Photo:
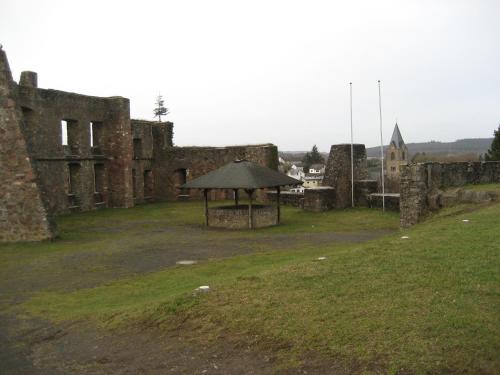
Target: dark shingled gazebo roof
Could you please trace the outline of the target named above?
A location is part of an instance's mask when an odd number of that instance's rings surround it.
[[[213,189],[247,189],[247,190],[282,186],[289,185],[298,185],[303,183],[303,182],[264,166],[245,160],[236,160],[216,170],[210,172],[183,185],[182,188]]]

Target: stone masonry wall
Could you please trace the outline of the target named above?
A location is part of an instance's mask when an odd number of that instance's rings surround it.
[[[186,171],[186,180],[188,181],[201,176],[226,164],[237,159],[245,159],[271,168],[277,170],[278,164],[278,159],[277,146],[270,144],[264,144],[262,145],[234,146],[224,147],[174,147],[168,148],[155,154],[156,178],[161,180],[162,182],[158,189],[156,197],[159,200],[174,200],[181,192],[176,187],[175,178],[177,170]],[[212,200],[219,199],[233,199],[233,191],[213,190],[208,197]],[[202,199],[202,192],[192,189],[189,193],[192,199]],[[265,193],[262,191],[257,191],[257,199],[265,199]],[[240,193],[241,198],[246,196]]]
[[[303,207],[304,193],[295,192],[282,191],[280,194],[280,204],[284,205],[288,205],[296,207]],[[273,191],[266,191],[267,202],[277,202],[277,193],[274,189]]]
[[[318,212],[326,211],[331,209],[335,207],[336,201],[336,193],[334,188],[330,187],[317,187],[319,188],[305,189],[304,194],[303,209],[307,211]]]
[[[165,182],[157,178],[158,170],[162,170],[162,165],[155,162],[158,154],[171,149],[172,145],[173,122],[164,122],[140,120],[131,120],[133,143],[133,164],[132,168],[134,203],[137,204],[161,200],[161,194],[162,186]]]
[[[31,238],[48,238],[53,235],[47,216],[79,211],[86,211],[104,207],[130,207],[137,203],[174,200],[183,192],[177,188],[186,180],[193,179],[236,159],[247,159],[277,170],[278,164],[277,147],[271,144],[222,147],[173,147],[173,123],[130,119],[130,104],[128,99],[121,97],[96,97],[49,89],[39,89],[37,72],[23,71],[18,85],[13,81],[5,52],[0,50],[2,94],[0,101],[2,109],[0,135],[1,157],[5,159],[1,163],[0,185],[0,238],[6,238],[8,232],[15,233],[11,238],[23,238],[28,236],[15,231],[31,231]],[[233,191],[211,191],[211,199],[232,198]],[[21,191],[19,201],[13,197],[12,185]],[[192,198],[201,198],[201,192],[191,191]],[[259,191],[256,198],[261,198],[266,193]],[[67,137],[63,137],[63,129],[67,129]],[[15,228],[10,225],[15,222],[20,226]],[[21,213],[20,204],[26,213]]]
[[[55,227],[52,226],[42,199],[28,150],[28,146],[21,131],[24,126],[21,109],[16,99],[16,87],[13,81],[8,62],[4,51],[0,49],[0,181],[0,242],[23,241],[35,241],[53,238],[55,234]]]
[[[459,162],[455,163],[420,163],[403,166],[401,170],[400,203],[400,223],[402,227],[407,227],[415,224],[422,220],[432,207],[430,200],[432,196],[435,196],[437,191],[449,187],[457,187],[469,184],[500,182],[500,162]]]
[[[335,189],[336,197],[335,208],[345,208],[351,206],[351,144],[340,144],[338,145],[332,145],[325,170],[325,176],[323,182],[323,186],[330,186]],[[364,144],[353,144],[354,176],[354,181],[361,180],[366,180],[368,176],[366,157],[366,150]]]
[[[240,205],[238,208],[229,206],[223,207],[208,208],[208,222],[209,226],[213,227],[233,229],[249,229],[249,220],[248,205]],[[272,206],[255,205],[257,206],[252,207],[252,225],[254,229],[276,225],[277,225],[277,208]]]
[[[48,210],[55,214],[67,213],[76,210],[84,211],[93,209],[99,205],[107,207],[129,207],[133,206],[132,195],[132,151],[129,100],[121,97],[101,98],[53,90],[40,89],[32,86],[18,85],[18,100],[21,106],[25,122],[24,133]],[[100,191],[96,195],[94,169],[96,165],[98,170],[102,171]],[[61,120],[67,122],[68,145],[63,145]],[[91,146],[91,123],[93,123],[94,142]]]

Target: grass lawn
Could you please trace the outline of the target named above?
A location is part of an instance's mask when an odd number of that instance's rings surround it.
[[[499,279],[500,257],[500,203],[473,212],[446,215],[446,211],[415,227],[372,241],[356,244],[315,244],[314,235],[329,231],[349,232],[378,229],[395,229],[399,223],[397,214],[364,209],[314,214],[291,208],[284,209],[284,225],[256,231],[213,231],[202,228],[201,203],[142,206],[129,210],[111,210],[60,217],[61,239],[55,242],[35,245],[24,244],[0,248],[0,264],[12,264],[12,254],[18,253],[28,261],[35,258],[74,251],[75,246],[102,248],[128,236],[133,243],[144,231],[159,226],[190,226],[197,235],[193,240],[206,241],[222,237],[242,241],[254,241],[306,232],[312,236],[308,243],[299,243],[286,251],[273,251],[272,241],[258,253],[211,260],[187,267],[171,267],[144,275],[129,277],[94,287],[69,292],[50,290],[39,291],[22,305],[23,312],[57,321],[84,320],[118,330],[128,326],[156,326],[163,330],[182,329],[192,340],[209,342],[222,337],[259,346],[277,352],[282,366],[296,366],[309,352],[324,359],[341,362],[361,373],[381,369],[390,373],[498,373],[500,366],[500,297]],[[199,285],[211,285],[210,293],[193,293]],[[102,232],[103,228],[125,228],[115,232]],[[322,261],[316,260],[320,255],[327,258]],[[131,219],[137,224],[127,227]]]
[[[495,191],[500,192],[500,183],[490,183],[488,184],[469,184],[462,187],[461,188],[465,190],[484,191]]]

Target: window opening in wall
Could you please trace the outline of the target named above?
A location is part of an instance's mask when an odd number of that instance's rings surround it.
[[[68,136],[67,131],[68,125],[66,120],[62,120],[61,123],[61,143],[63,146],[67,146],[68,144]]]
[[[150,200],[152,198],[153,194],[153,175],[151,170],[145,170],[144,173],[144,199]]]
[[[132,180],[133,194],[133,198],[135,199],[137,195],[136,185],[137,181],[136,170],[134,169],[132,169]]]
[[[178,169],[174,171],[174,186],[176,190],[176,196],[179,197],[183,197],[187,196],[187,190],[180,187],[186,183],[187,177],[187,169]]]
[[[405,160],[405,153],[403,150],[402,155],[402,160]]]
[[[94,143],[93,128],[93,123],[91,122],[89,127],[90,135],[90,146],[93,147],[94,147]]]
[[[104,202],[104,198],[103,194],[104,188],[105,175],[104,166],[103,164],[95,164],[94,167],[94,199],[96,204]]]
[[[90,122],[90,145],[92,150],[94,154],[100,154],[101,152],[102,140],[102,122],[97,121],[94,121]]]
[[[80,165],[76,164],[69,164],[69,184],[68,188],[69,194],[77,194],[78,190],[79,177],[80,169]]]
[[[395,160],[395,154],[393,151],[391,154],[391,160]]]
[[[74,120],[66,119],[61,121],[61,129],[62,145],[65,146],[65,152],[74,155],[79,155],[80,151],[80,130],[78,125],[78,121]]]
[[[79,207],[80,205],[79,188],[80,190],[80,164],[68,164],[69,173],[68,178],[68,192],[69,206],[70,208]]]
[[[138,138],[134,138],[133,141],[134,155],[134,159],[140,159],[142,156],[142,140]]]

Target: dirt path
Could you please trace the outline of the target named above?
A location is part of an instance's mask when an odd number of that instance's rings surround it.
[[[103,331],[80,322],[54,324],[46,321],[15,315],[13,307],[30,297],[32,293],[47,290],[73,290],[92,287],[125,277],[152,272],[174,265],[178,260],[187,259],[201,261],[211,258],[219,258],[251,253],[272,246],[274,252],[312,244],[316,245],[365,241],[385,235],[390,231],[354,233],[281,234],[264,236],[254,239],[239,240],[233,236],[226,239],[199,239],[196,228],[178,227],[170,230],[168,241],[156,232],[133,243],[117,240],[117,250],[99,251],[91,248],[36,258],[32,261],[6,267],[0,276],[0,374],[201,374],[268,374],[277,373],[273,353],[266,353],[254,348],[235,345],[231,340],[219,342],[207,348],[187,341],[175,332],[160,335],[153,329],[132,329],[127,332],[115,332]],[[311,359],[300,368],[287,373],[319,373],[344,374],[346,370],[331,364]]]

